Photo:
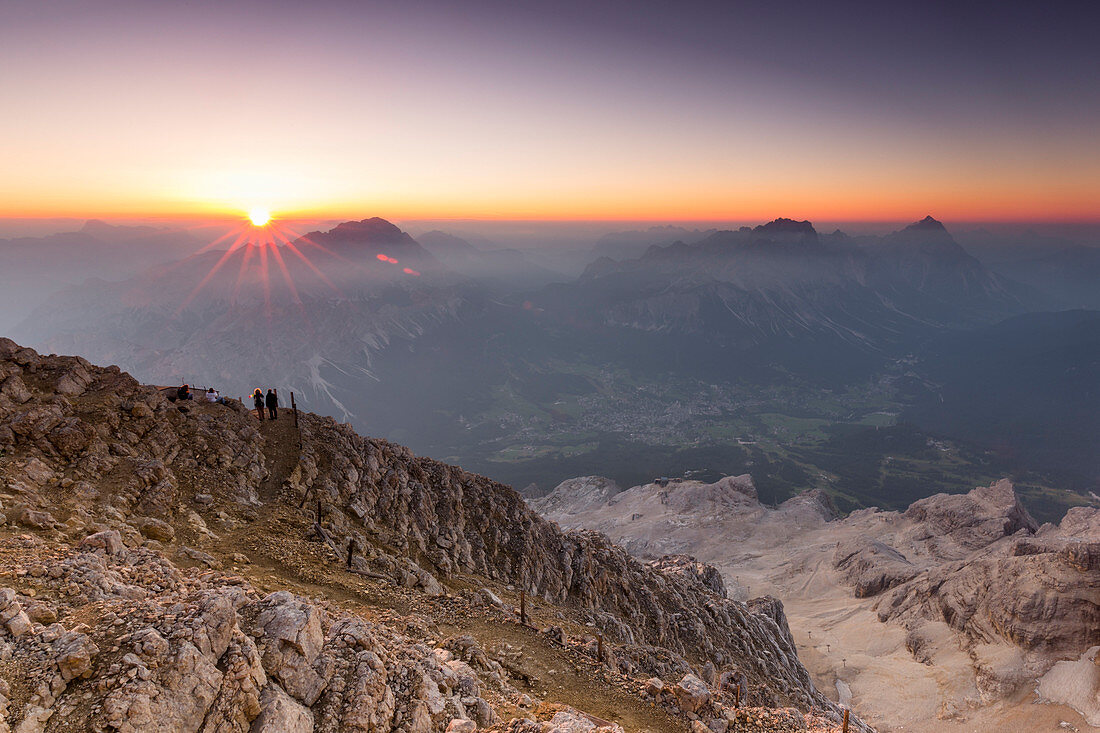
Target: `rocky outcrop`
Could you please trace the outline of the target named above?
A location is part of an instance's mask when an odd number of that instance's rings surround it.
[[[915,577],[921,571],[898,551],[882,542],[867,536],[860,536],[854,539],[840,542],[834,554],[833,564],[843,575],[845,582],[852,586],[857,597],[866,597],[875,595]]]
[[[594,531],[567,532],[531,511],[514,490],[451,466],[415,456],[406,448],[362,437],[330,418],[300,414],[301,443],[278,438],[290,425],[282,420],[261,430],[238,404],[175,404],[113,367],[98,368],[77,357],[45,357],[0,338],[0,474],[5,484],[0,501],[18,530],[0,529],[0,543],[15,542],[6,578],[19,580],[0,594],[0,680],[10,675],[2,660],[18,657],[29,683],[10,695],[9,720],[25,731],[50,729],[59,712],[90,730],[244,731],[249,730],[441,730],[500,725],[499,700],[517,697],[506,669],[469,636],[440,640],[429,621],[412,616],[396,624],[379,623],[285,590],[259,591],[229,569],[251,561],[225,538],[243,538],[262,514],[269,532],[309,532],[289,539],[310,545],[311,557],[349,575],[454,603],[448,586],[469,581],[526,591],[529,599],[579,619],[602,638],[561,639],[561,644],[622,677],[697,673],[709,684],[725,673],[743,679],[758,703],[794,705],[836,718],[836,707],[817,691],[800,662],[781,613],[724,598],[714,569],[684,557],[647,567]],[[711,494],[699,493],[688,505],[751,502],[751,483],[731,478]],[[489,606],[506,621],[515,616],[499,598]]]
[[[198,571],[182,572],[164,563],[155,552],[141,548],[110,553],[87,542],[82,549],[59,554],[50,573],[32,585],[34,594],[60,598],[51,604],[63,622],[0,633],[0,656],[19,659],[33,694],[11,713],[16,730],[28,730],[32,720],[48,721],[57,713],[86,716],[79,728],[91,731],[315,731],[392,730],[404,723],[414,730],[441,730],[453,719],[477,719],[483,686],[472,667],[461,672],[445,662],[447,653],[358,618],[334,616],[314,603],[284,591],[263,595],[237,579]],[[9,588],[0,589],[6,611],[18,616],[32,599]],[[69,686],[79,681],[88,694],[68,695]],[[91,616],[85,611],[91,598],[96,598]],[[145,592],[135,599],[134,587]]]
[[[972,667],[952,670],[959,689],[978,689],[983,704],[1012,698],[1060,659],[1078,657],[1100,643],[1100,508],[1072,508],[1059,525],[1037,525],[1020,502],[1010,481],[1005,480],[958,495],[939,494],[917,501],[904,513],[865,508],[840,519],[823,493],[812,489],[773,508],[730,494],[723,485],[684,481],[638,486],[616,494],[613,501],[578,508],[568,502],[568,491],[538,505],[555,507],[546,515],[566,526],[600,529],[642,559],[675,551],[677,556],[649,562],[654,568],[701,580],[697,567],[717,567],[732,596],[748,598],[738,585],[742,578],[796,604],[802,643],[836,658],[824,661],[814,672],[828,674],[850,666],[853,654],[839,645],[835,627],[849,617],[903,625],[906,646],[916,659],[932,666],[962,648],[971,656]],[[747,608],[759,618],[771,618],[779,634],[789,634],[783,605],[766,597],[747,601]],[[821,626],[814,626],[818,605],[835,610]],[[867,603],[851,603],[851,612],[837,612],[848,593]],[[947,716],[963,702],[944,697],[942,709]],[[859,673],[871,677],[877,672],[866,666]]]
[[[744,603],[725,599],[702,590],[699,578],[659,572],[642,564],[610,542],[606,536],[592,531],[563,532],[531,511],[515,491],[489,480],[428,459],[416,458],[406,449],[383,441],[363,439],[346,426],[311,416],[303,421],[304,449],[289,485],[307,504],[320,498],[337,511],[327,511],[321,525],[338,552],[354,540],[360,548],[380,542],[419,564],[420,571],[443,578],[455,573],[473,573],[518,586],[550,602],[580,607],[616,641],[647,647],[659,646],[700,665],[708,661],[719,667],[735,666],[778,701],[828,708],[832,705],[813,687],[790,640],[782,637],[769,620],[753,614]],[[724,478],[717,491],[688,496],[685,503],[754,501],[750,481]],[[639,662],[654,655],[634,653]],[[361,562],[371,564],[370,549]]]
[[[558,485],[553,491],[545,496],[528,501],[532,508],[544,515],[562,509],[571,513],[579,513],[612,500],[622,490],[614,480],[600,476],[584,476],[566,480]]]
[[[720,572],[715,567],[702,563],[687,555],[668,555],[656,560],[648,562],[647,566],[663,573],[687,579],[697,583],[713,593],[724,598],[726,594],[725,586]]]
[[[924,543],[929,553],[938,560],[962,559],[976,550],[984,548],[1002,538],[1019,532],[1034,533],[1039,527],[1019,501],[1009,480],[1005,479],[986,487],[979,487],[966,494],[939,494],[914,502],[904,513],[904,517],[914,522],[909,534],[909,540]]]
[[[984,546],[967,559],[935,565],[884,595],[876,606],[882,620],[897,619],[912,625],[922,619],[942,620],[977,640],[1003,637],[1028,650],[1077,655],[1100,643],[1100,576],[1097,561],[1100,551],[1100,509],[1079,507],[1070,511],[1059,527],[1045,525],[1034,533],[1027,525]],[[982,520],[977,537],[995,534],[990,528],[1002,525],[995,517]],[[1015,525],[1013,516],[1003,517],[1003,533],[1011,531]],[[1014,513],[1012,502],[1002,502],[1008,516]],[[977,542],[974,534],[966,541]]]
[[[834,555],[834,564],[859,597],[881,596],[875,607],[881,621],[897,620],[912,628],[927,620],[942,621],[975,641],[1007,640],[1027,650],[1078,654],[1100,642],[1100,579],[1096,562],[1100,538],[1100,509],[1079,507],[1070,511],[1060,527],[1049,525],[1040,528],[1018,501],[1011,483],[1006,480],[959,495],[938,495],[916,502],[903,515],[884,514],[886,529],[875,539],[863,536],[839,544]]]

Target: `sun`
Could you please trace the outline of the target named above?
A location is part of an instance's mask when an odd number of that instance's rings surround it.
[[[258,227],[265,226],[271,219],[270,212],[264,208],[254,208],[249,211],[248,216],[253,226]]]

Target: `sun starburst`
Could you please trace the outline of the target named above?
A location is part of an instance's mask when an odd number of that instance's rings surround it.
[[[321,268],[303,250],[308,247],[325,259],[335,260],[343,272],[361,272],[366,278],[372,275],[365,263],[355,262],[295,231],[288,223],[272,217],[268,209],[258,207],[249,210],[246,219],[198,250],[196,254],[208,252],[227,242],[229,246],[194,287],[176,311],[177,315],[182,313],[230,260],[239,258],[238,270],[230,301],[236,304],[247,279],[255,276],[262,288],[265,310],[270,318],[272,310],[272,274],[269,269],[277,269],[293,302],[300,308],[303,304],[302,295],[292,275],[291,264],[297,260],[338,296],[343,296],[339,288]],[[378,253],[377,260],[384,265],[399,265],[399,260],[387,254]],[[420,272],[411,268],[398,266],[400,271],[409,276],[419,276]],[[283,255],[282,248],[295,257],[289,262]]]

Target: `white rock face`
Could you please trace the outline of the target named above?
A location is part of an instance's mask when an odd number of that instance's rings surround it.
[[[1080,712],[1085,718],[1089,725],[1100,727],[1100,663],[1098,659],[1099,647],[1092,647],[1077,660],[1057,662],[1039,681],[1037,692],[1045,701],[1066,704]]]
[[[568,515],[582,513],[604,504],[613,499],[622,490],[615,481],[601,476],[584,476],[563,481],[551,492],[545,496],[529,502],[533,509],[547,517],[557,519],[559,512]]]
[[[273,594],[263,601],[264,608],[257,619],[256,628],[260,636],[260,647],[265,671],[279,681],[288,693],[306,706],[311,706],[319,697],[325,686],[325,680],[313,667],[324,641],[320,620],[320,614],[316,609],[284,590]]]

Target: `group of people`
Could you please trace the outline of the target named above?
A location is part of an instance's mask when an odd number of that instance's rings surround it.
[[[260,420],[264,420],[264,411],[266,406],[271,421],[277,419],[278,397],[276,389],[268,389],[266,398],[261,388],[256,388],[253,394],[253,400],[257,415]]]
[[[256,388],[252,396],[258,419],[265,420],[265,408],[268,419],[276,420],[278,412],[278,394],[276,389],[268,388],[266,396],[261,388]],[[194,392],[192,393],[188,384],[183,384],[175,390],[173,395],[170,391],[167,398],[173,402],[195,400]],[[211,387],[203,393],[203,397],[208,403],[227,404],[226,398],[222,397],[216,389]],[[185,407],[180,407],[180,411],[186,411]]]
[[[191,401],[195,400],[194,392],[192,393],[188,384],[184,384],[177,388],[173,399],[171,393],[169,396],[170,401]],[[225,398],[221,396],[219,392],[212,387],[203,392],[203,398],[206,402],[220,404],[227,404]]]

